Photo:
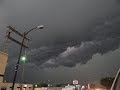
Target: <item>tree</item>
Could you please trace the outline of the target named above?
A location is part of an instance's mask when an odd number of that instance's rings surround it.
[[[48,87],[48,84],[46,83],[41,83],[41,87]]]
[[[106,78],[102,78],[100,81],[100,84],[104,86],[108,89],[110,89],[112,85],[114,78],[110,77],[104,77]]]
[[[57,87],[63,87],[69,84],[64,83],[60,83],[55,85]]]
[[[95,89],[96,85],[94,84],[90,84],[90,88],[91,88]]]
[[[48,87],[48,84],[44,83],[37,83],[39,84],[35,84],[34,87]]]
[[[58,84],[54,86],[58,87],[61,87],[63,85],[61,84]]]

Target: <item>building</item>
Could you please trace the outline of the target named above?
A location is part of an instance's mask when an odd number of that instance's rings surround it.
[[[4,75],[7,62],[8,58],[8,54],[1,51],[0,52],[0,88],[2,86]]]
[[[22,87],[21,84],[17,83],[16,83],[14,87],[14,90],[21,90],[21,86],[22,88],[22,90],[33,90],[33,85],[31,84],[22,84]],[[2,90],[11,90],[12,86],[12,83],[3,83],[1,89]]]
[[[75,90],[75,86],[73,85],[70,85],[66,86],[63,88],[61,89],[64,90]]]
[[[12,83],[3,83],[3,81],[5,70],[7,63],[8,58],[8,54],[1,51],[0,52],[0,90],[11,90],[12,86]],[[22,84],[22,90],[33,90],[33,85],[31,84]],[[16,90],[20,90],[21,84],[17,83],[15,83],[14,89]]]
[[[61,89],[64,90],[81,90],[81,86],[79,85],[68,85],[63,88]]]
[[[34,90],[62,90],[62,87],[42,87],[40,88],[34,88]]]

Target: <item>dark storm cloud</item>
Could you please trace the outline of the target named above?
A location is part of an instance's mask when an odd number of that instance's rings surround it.
[[[81,41],[82,40],[76,41],[78,40],[71,42],[61,43],[61,45],[56,44],[56,45],[52,47],[46,46],[48,47],[42,47],[38,49],[34,49],[29,52],[28,55],[30,55],[30,59],[31,58],[29,62],[31,62],[35,64],[41,68],[56,67],[60,66],[73,67],[77,65],[75,64],[82,63],[80,64],[85,64],[91,59],[93,55],[98,53],[101,54],[101,55],[110,51],[112,51],[118,48],[120,43],[120,17],[118,16],[115,17],[107,20],[106,20],[101,23],[100,23],[90,30],[86,30],[83,32],[81,33],[85,36],[82,36],[83,40]],[[85,39],[88,38],[90,39]]]
[[[68,47],[67,50],[62,53],[57,56],[59,57],[52,58],[47,61],[43,64],[42,63],[42,67],[55,67],[59,66],[63,65],[62,66],[70,67],[77,66],[75,65],[79,63],[83,64],[86,64],[91,58],[92,60],[92,56],[97,53],[103,54],[108,52],[108,51],[117,49],[119,46],[119,41],[120,41],[119,39],[113,40],[108,39],[108,40],[101,41],[95,42],[97,41],[91,42],[85,42],[80,45],[82,46],[76,47]]]
[[[57,79],[55,81],[59,79],[62,80],[64,79],[66,82],[66,77],[70,80],[74,75],[74,74],[73,73],[75,69],[74,70],[70,68],[69,69],[71,73],[67,73],[68,69],[63,70],[65,71],[60,71],[67,67],[73,67],[77,65],[75,64],[86,64],[91,59],[95,61],[96,59],[100,61],[99,57],[92,59],[93,55],[97,53],[103,54],[109,52],[109,51],[117,49],[119,46],[119,37],[120,21],[119,17],[120,15],[118,15],[120,11],[119,2],[115,2],[119,0],[4,0],[0,7],[0,34],[1,34],[6,31],[5,27],[8,25],[11,25],[17,29],[21,33],[32,28],[37,25],[41,24],[45,25],[45,29],[42,31],[37,31],[33,32],[28,36],[32,39],[31,40],[29,44],[31,50],[28,50],[28,54],[26,64],[27,72],[32,72],[30,73],[26,73],[27,77],[25,78],[34,79],[31,81],[38,81],[44,80],[46,79],[46,75],[48,75],[49,79],[52,77]],[[14,71],[14,66],[17,60],[17,58],[12,58],[18,56],[19,46],[10,43],[9,46],[9,56],[8,65],[6,73],[6,79],[9,78],[12,82],[12,77],[11,76],[15,73],[10,73]],[[79,70],[85,70],[85,73],[83,73],[84,79],[82,78],[83,81],[88,77],[88,72],[92,72],[91,71],[87,69],[88,70],[81,69],[82,66],[80,66]],[[42,72],[37,69],[39,68],[49,68],[47,72],[45,73]],[[101,67],[102,64],[103,65],[105,59],[103,59],[103,63],[99,65],[99,64],[94,63],[88,68],[91,68],[91,66],[98,65],[97,67]],[[54,71],[54,69],[49,69],[54,67],[58,67],[58,68],[54,68],[58,71],[57,72],[55,71],[52,75],[48,72]],[[95,70],[94,75],[99,69],[95,67],[96,71]],[[3,35],[0,35],[0,40],[2,40]],[[59,66],[66,66],[59,69]],[[81,75],[81,72],[75,76]],[[96,77],[100,76],[97,73]],[[104,71],[107,73],[108,69]],[[5,25],[4,26],[1,24],[5,23]],[[103,70],[102,68],[102,72],[104,73]],[[20,75],[21,71],[18,75]],[[67,75],[70,74],[70,76]],[[40,75],[43,74],[42,76]]]
[[[3,4],[5,0],[0,0],[0,5],[2,5]]]
[[[106,20],[106,16],[111,16],[112,14],[117,12],[118,8],[115,3],[115,0],[109,0],[109,2],[104,0],[91,0],[93,1],[87,0],[74,0],[76,1],[70,0],[63,0],[59,1],[53,0],[52,1],[48,0],[39,0],[41,1],[35,0],[6,0],[5,6],[6,8],[5,9],[7,13],[7,24],[13,25],[14,26],[18,26],[18,28],[17,28],[20,32],[24,31],[24,28],[26,31],[26,26],[31,27],[38,25],[41,23],[46,25],[47,30],[34,33],[30,36],[34,37],[31,44],[32,48],[36,48],[28,52],[29,56],[29,62],[35,63],[35,65],[37,65],[41,67],[47,67],[47,65],[52,67],[56,67],[60,65],[67,66],[71,67],[76,65],[76,63],[87,63],[88,60],[92,58],[93,54],[100,53],[104,53],[107,51],[112,50],[112,48],[104,51],[104,50],[100,52],[92,50],[93,46],[97,46],[98,44],[97,43],[100,43],[106,47],[107,47],[107,44],[104,45],[105,41],[108,42],[108,38],[109,40],[113,39],[114,40],[119,36],[115,34],[119,32],[116,27],[116,25],[119,29],[119,27],[118,23],[117,25],[115,24],[120,22],[115,20],[115,18],[112,18],[113,21]],[[80,57],[83,59],[79,59],[79,54],[81,54],[81,46],[84,45],[86,46],[86,44],[92,46],[87,48],[91,50],[91,52],[90,52],[85,49],[84,48],[83,53],[85,52],[89,52],[87,56],[85,57]],[[65,57],[61,57],[61,54],[70,50],[72,49],[74,52],[74,48],[76,54],[72,53],[69,55]],[[101,18],[105,17],[105,19],[103,19],[102,23],[99,24],[100,20],[97,19],[101,17]],[[98,21],[97,25],[92,25],[94,21]],[[99,46],[98,45],[99,49],[103,48],[104,47]],[[95,44],[91,45],[91,44],[90,42],[96,43]],[[116,47],[117,48],[119,44],[117,44]],[[113,41],[109,41],[109,43],[112,42]],[[39,47],[42,46],[44,47]],[[75,59],[76,61],[73,60]]]
[[[120,4],[120,0],[116,0],[117,3]]]

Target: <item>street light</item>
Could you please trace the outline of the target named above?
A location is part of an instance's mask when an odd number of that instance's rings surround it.
[[[19,67],[19,63],[21,58],[21,55],[24,43],[25,39],[28,34],[29,33],[34,30],[37,29],[43,29],[44,27],[45,26],[42,25],[38,26],[29,30],[29,31],[23,33],[23,37],[20,49],[18,60],[15,67],[15,72],[13,80],[12,89],[13,90],[14,90],[15,81],[16,81],[17,72]],[[24,60],[27,58],[24,58],[26,57],[22,58]]]
[[[39,29],[43,29],[44,27],[44,25],[41,25],[36,27]]]
[[[28,31],[23,33],[24,35],[24,39],[26,35],[32,31],[36,29],[43,29],[44,27],[44,25],[40,25],[38,26],[33,28]]]
[[[26,56],[22,56],[21,58],[22,59],[20,60],[25,62],[26,60]]]

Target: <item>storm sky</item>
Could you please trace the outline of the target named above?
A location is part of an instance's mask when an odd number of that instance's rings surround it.
[[[0,38],[1,42],[0,43],[1,49],[3,46],[3,37],[6,31],[6,26],[11,25],[17,30],[22,33],[38,25],[42,24],[46,27],[42,30],[38,30],[34,31],[27,36],[31,38],[31,40],[29,43],[29,47],[30,47],[27,51],[27,60],[25,66],[24,81],[34,83],[42,82],[46,82],[49,80],[50,83],[70,83],[74,79],[78,79],[80,83],[95,82],[99,82],[100,78],[108,76],[114,76],[118,69],[120,65],[120,47],[119,49],[120,41],[120,5],[119,0],[58,0],[2,0],[0,3]],[[11,82],[13,77],[14,65],[16,64],[18,53],[20,47],[9,40],[8,51],[9,57],[6,71],[5,80]],[[18,83],[20,81],[22,69],[22,61],[21,63],[17,79]],[[13,35],[15,39],[18,36]]]

